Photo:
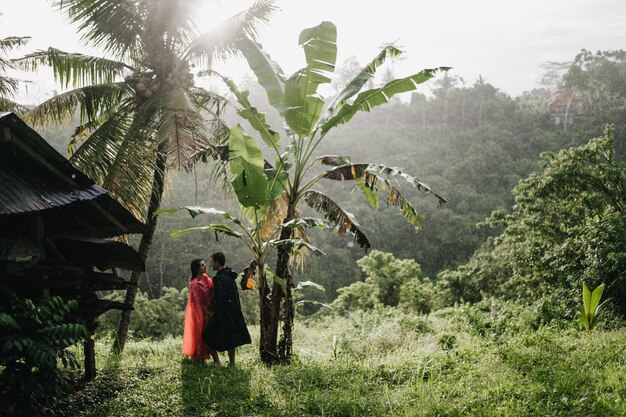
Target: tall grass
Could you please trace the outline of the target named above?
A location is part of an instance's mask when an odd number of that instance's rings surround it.
[[[334,316],[298,323],[294,337],[297,354],[292,364],[267,367],[258,362],[255,344],[238,349],[238,365],[234,368],[199,364],[180,358],[180,339],[169,338],[159,342],[130,341],[121,360],[116,361],[107,355],[108,342],[97,343],[100,377],[58,405],[55,414],[61,416],[620,416],[626,415],[626,330],[599,330],[591,337],[575,329],[555,329],[544,327],[495,338],[476,332],[463,310],[428,316],[409,316],[394,308],[367,313],[360,312],[344,317]],[[258,335],[258,329],[251,327],[251,334]]]

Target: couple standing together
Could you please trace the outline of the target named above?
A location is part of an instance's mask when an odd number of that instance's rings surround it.
[[[208,264],[216,273],[212,280],[206,275],[207,263],[202,259],[197,259],[191,262],[191,272],[192,276],[189,285],[189,293],[185,315],[182,354],[201,362],[211,357],[216,364],[221,364],[217,351],[228,351],[229,365],[234,366],[235,362],[235,348],[252,342],[243,317],[236,281],[238,275],[230,268],[225,266],[225,257],[223,253],[218,252],[210,256]]]

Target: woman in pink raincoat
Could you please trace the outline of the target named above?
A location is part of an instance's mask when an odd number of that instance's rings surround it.
[[[189,294],[185,314],[182,353],[186,356],[201,362],[212,357],[215,363],[219,363],[219,358],[216,352],[209,348],[204,341],[202,337],[202,333],[212,316],[213,294],[213,282],[205,273],[207,269],[204,259],[194,259],[191,264],[191,270],[192,276],[189,283]]]

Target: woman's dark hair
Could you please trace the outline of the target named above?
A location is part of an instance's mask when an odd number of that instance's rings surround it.
[[[212,255],[211,254],[211,259],[215,262],[221,266],[224,266],[225,264],[225,255],[221,252],[217,252]]]
[[[195,278],[198,274],[200,269],[200,265],[203,260],[204,259],[194,259],[191,263],[191,268],[190,266],[191,272],[191,279]]]

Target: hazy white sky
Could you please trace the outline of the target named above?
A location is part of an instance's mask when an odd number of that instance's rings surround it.
[[[514,96],[535,87],[543,71],[540,65],[547,61],[569,61],[583,48],[594,51],[626,48],[626,0],[450,0],[446,1],[394,0],[375,1],[371,0],[275,0],[280,10],[274,15],[270,25],[262,30],[260,41],[288,75],[304,64],[303,54],[297,43],[299,32],[324,20],[332,21],[338,28],[339,66],[353,54],[362,65],[375,56],[382,44],[394,42],[405,50],[405,59],[392,65],[396,76],[408,75],[424,68],[439,66],[453,66],[453,75],[461,76],[471,85],[480,73],[493,85]],[[66,51],[92,52],[85,49],[63,15],[51,7],[49,0],[0,0],[0,37],[12,35],[33,36],[30,45],[19,52],[24,53],[53,46]],[[210,25],[250,5],[252,0],[222,0],[220,7],[206,12],[206,24]],[[31,84],[26,102],[34,103],[44,98],[53,87],[51,80]],[[234,61],[218,68],[237,79],[247,70],[244,61]],[[51,74],[41,74],[36,78],[29,74],[30,79],[47,79]]]

